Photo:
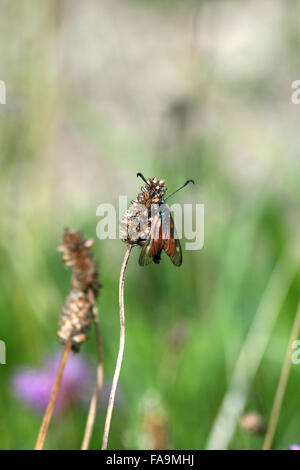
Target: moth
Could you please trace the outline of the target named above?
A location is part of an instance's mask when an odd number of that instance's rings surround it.
[[[181,266],[183,257],[180,242],[176,235],[176,232],[173,219],[169,209],[168,208],[165,203],[167,199],[176,193],[190,183],[194,184],[194,180],[188,179],[182,186],[172,193],[165,199],[161,198],[155,208],[154,213],[152,216],[150,233],[142,249],[139,259],[139,265],[144,266],[149,264],[153,261],[155,264],[159,264],[161,260],[161,255],[164,250],[175,266]],[[148,184],[146,179],[141,173],[137,173],[137,176],[141,177],[146,184]]]

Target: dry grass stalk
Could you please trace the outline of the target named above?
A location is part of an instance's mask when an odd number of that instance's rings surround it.
[[[81,447],[81,450],[88,450],[91,437],[95,421],[99,396],[101,390],[103,385],[103,370],[102,349],[102,345],[101,332],[99,327],[97,311],[95,304],[95,309],[94,320],[95,328],[96,340],[98,355],[97,378],[97,383],[91,399],[85,430],[83,440]]]
[[[146,184],[141,187],[141,191],[135,200],[131,201],[131,206],[125,212],[120,223],[120,237],[122,241],[126,243],[127,247],[122,266],[120,275],[119,288],[120,327],[120,342],[117,360],[106,416],[102,445],[102,450],[107,449],[109,433],[117,386],[124,354],[125,338],[125,322],[124,299],[124,280],[129,257],[133,247],[137,245],[143,246],[149,236],[151,227],[151,206],[159,203],[165,194],[167,189],[164,180],[159,181],[157,177],[146,179],[139,173],[136,175],[142,177]]]
[[[132,245],[128,245],[124,258],[121,269],[119,285],[119,297],[120,319],[120,341],[118,354],[117,361],[112,384],[107,411],[105,423],[104,430],[102,445],[102,451],[107,449],[111,421],[115,398],[116,391],[122,363],[124,353],[125,341],[125,320],[124,297],[124,283],[126,270],[130,254],[132,249]]]
[[[45,440],[47,433],[48,428],[54,409],[63,374],[72,346],[71,342],[66,343],[59,367],[53,387],[48,405],[45,413],[39,433],[35,448],[35,450],[42,450]]]

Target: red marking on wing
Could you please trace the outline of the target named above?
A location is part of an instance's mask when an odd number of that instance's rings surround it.
[[[164,244],[164,248],[167,254],[172,257],[175,256],[176,250],[176,240],[173,238],[169,238],[171,239],[167,239]]]
[[[166,226],[166,232],[163,236],[164,242],[164,249],[167,254],[170,258],[172,262],[175,266],[181,266],[182,262],[182,255],[180,243],[176,236],[175,228],[173,219],[172,218],[170,214],[170,227]]]
[[[159,226],[157,229],[157,227],[155,228],[156,232],[154,233],[158,234],[159,238],[155,238],[151,239],[150,245],[149,248],[149,256],[153,257],[162,250],[164,241],[163,242],[162,235],[163,237],[162,229],[162,225],[160,217],[159,217],[155,223],[160,225]]]

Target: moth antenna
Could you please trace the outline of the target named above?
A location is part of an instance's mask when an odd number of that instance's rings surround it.
[[[141,178],[146,184],[148,184],[146,179],[145,178],[142,173],[138,172],[136,176],[138,177],[142,177]]]
[[[196,184],[195,183],[193,179],[190,179],[188,180],[180,187],[168,196],[165,200],[165,201],[175,194],[176,193],[182,189],[190,183]]]

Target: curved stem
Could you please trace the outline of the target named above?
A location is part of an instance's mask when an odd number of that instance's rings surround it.
[[[285,392],[292,362],[290,357],[292,345],[295,340],[297,340],[300,329],[300,303],[299,303],[292,330],[283,366],[281,372],[273,405],[270,419],[263,446],[263,450],[270,450],[271,448],[273,439],[276,429]]]
[[[123,358],[125,342],[125,322],[124,299],[124,285],[125,275],[129,257],[131,252],[132,246],[128,244],[127,250],[124,257],[123,263],[121,269],[119,285],[119,297],[120,319],[120,341],[118,355],[109,399],[105,423],[104,430],[102,445],[102,450],[106,450],[107,448],[111,420],[114,404],[116,391],[121,368]]]
[[[55,405],[58,393],[63,375],[65,367],[67,361],[72,347],[72,343],[70,341],[66,343],[65,347],[60,363],[51,394],[47,408],[45,412],[44,416],[36,443],[35,450],[42,450],[44,444],[48,429]]]
[[[102,388],[103,384],[103,370],[102,349],[102,345],[101,334],[97,317],[95,317],[95,326],[96,340],[98,352],[97,380],[97,384],[94,391],[90,404],[83,441],[82,443],[81,450],[86,450],[88,449],[95,420],[96,416],[98,400],[99,400],[99,394]]]

